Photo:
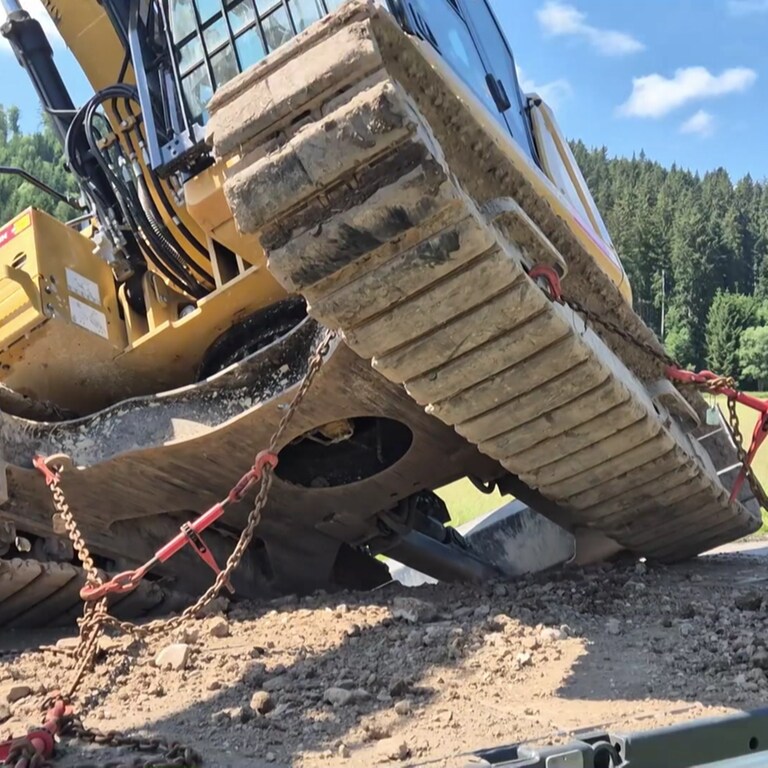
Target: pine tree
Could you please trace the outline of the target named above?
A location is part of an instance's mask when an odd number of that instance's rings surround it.
[[[13,106],[5,109],[0,105],[0,165],[18,167],[35,176],[55,189],[76,196],[78,188],[73,177],[64,167],[61,146],[48,121],[44,121],[39,131],[26,134],[21,132],[19,126],[19,110]],[[44,192],[15,176],[1,175],[0,180],[0,226],[31,205],[66,220],[73,215],[73,210],[64,204],[56,201]]]
[[[753,379],[757,384],[759,390],[764,391],[768,385],[768,326],[763,325],[747,329],[742,336],[740,346],[740,363],[744,375]]]
[[[706,334],[707,344],[707,365],[711,370],[724,375],[730,375],[739,371],[740,366],[739,351],[742,336],[747,329],[755,325],[758,321],[759,300],[753,296],[718,292],[713,301],[708,314]]]

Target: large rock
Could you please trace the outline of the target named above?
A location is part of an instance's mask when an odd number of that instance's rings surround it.
[[[186,668],[189,658],[191,649],[189,645],[184,643],[177,643],[165,647],[159,652],[155,658],[155,665],[161,669],[180,670]]]

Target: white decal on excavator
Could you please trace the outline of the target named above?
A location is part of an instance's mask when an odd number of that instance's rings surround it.
[[[106,315],[73,297],[69,297],[69,305],[72,322],[84,328],[105,338],[109,338]]]
[[[79,296],[96,305],[100,305],[101,301],[98,284],[70,268],[66,268],[66,280],[69,291]]]

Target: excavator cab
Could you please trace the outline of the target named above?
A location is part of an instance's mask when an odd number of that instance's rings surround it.
[[[204,127],[208,120],[207,106],[214,93],[223,85],[282,46],[293,37],[342,4],[343,0],[221,0],[170,0],[143,2],[106,3],[110,17],[125,22],[131,42],[131,58],[136,72],[137,88],[144,112],[150,114],[148,145],[150,167],[163,175],[181,168],[192,175],[199,167],[198,154],[204,144]]]
[[[94,8],[64,0],[48,8],[96,91],[106,95],[94,103],[92,113],[113,107],[106,120],[125,124],[138,119],[141,136],[133,150],[140,155],[137,186],[170,188],[158,197],[198,197],[201,175],[220,177],[206,138],[209,101],[222,86],[285,46],[290,40],[345,4],[343,0],[133,0],[129,3],[106,1]],[[521,92],[513,53],[487,0],[371,0],[387,9],[408,34],[425,42],[475,96],[497,128],[513,140],[523,159],[536,167],[554,185],[574,227],[595,260],[631,303],[631,288],[604,223],[552,113],[538,95]],[[140,249],[140,245],[122,243],[125,227],[113,219],[124,217],[125,195],[117,179],[90,155],[91,127],[82,120],[72,128],[75,109],[34,20],[6,24],[10,40],[24,66],[33,73],[33,82],[63,141],[69,135],[65,151],[88,196],[97,198],[97,213],[113,249]],[[190,200],[161,200],[157,216],[144,225],[154,231],[170,217],[181,221],[178,255],[168,263],[165,244],[153,238],[151,251],[161,251],[150,264],[183,293],[198,299],[211,289],[211,270],[194,255],[206,247],[198,228],[208,211],[199,212],[191,223],[185,214]],[[9,13],[22,11],[17,0],[2,0]],[[116,256],[110,261],[127,275],[133,270]],[[130,97],[121,108],[106,94]],[[93,49],[101,43],[110,53],[96,57]],[[135,163],[130,152],[117,163]],[[88,155],[86,164],[78,163],[78,155]],[[190,264],[186,254],[191,252],[197,264]],[[223,244],[232,251],[231,237]],[[146,250],[138,261],[147,261]]]
[[[250,0],[223,3],[200,0],[170,0],[168,7],[171,46],[174,54],[172,63],[174,80],[180,84],[184,114],[192,123],[203,124],[207,121],[207,106],[215,90],[283,45],[294,36],[342,4],[343,0],[281,0],[277,2]],[[474,92],[482,98],[490,111],[532,157],[535,153],[531,131],[526,113],[527,105],[518,85],[513,58],[491,10],[484,1],[463,4],[458,0],[407,0],[396,4],[402,21],[432,44]]]

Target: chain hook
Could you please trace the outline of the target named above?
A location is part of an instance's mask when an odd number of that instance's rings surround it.
[[[246,492],[252,485],[260,480],[266,467],[270,467],[274,471],[278,464],[278,455],[271,451],[265,450],[258,453],[251,468],[230,491],[227,497],[227,501],[232,503],[241,501]]]
[[[127,594],[133,591],[137,587],[144,575],[140,569],[127,571],[116,575],[109,581],[101,583],[93,583],[89,581],[80,590],[80,598],[85,602],[89,602],[98,601],[113,594]]]
[[[544,264],[538,264],[531,268],[529,272],[529,276],[545,293],[551,301],[558,303],[564,303],[562,290],[559,273],[552,266]]]
[[[44,476],[47,487],[51,487],[58,483],[60,478],[58,472],[53,471],[49,466],[46,458],[41,455],[36,455],[33,459],[33,466]]]
[[[47,457],[38,454],[33,457],[33,465],[44,477],[46,481],[46,486],[51,487],[57,485],[60,481],[61,477],[61,473],[74,466],[72,459],[67,454],[53,454]]]

